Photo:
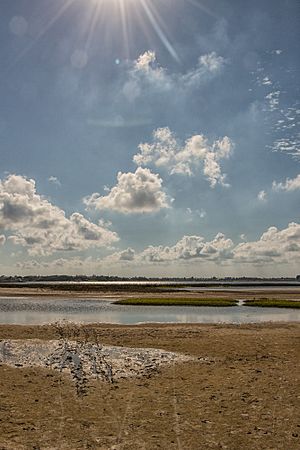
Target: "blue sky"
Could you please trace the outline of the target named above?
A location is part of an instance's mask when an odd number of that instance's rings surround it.
[[[95,273],[99,274],[179,276],[223,276],[227,275],[294,276],[299,272],[300,252],[299,195],[300,191],[299,100],[299,29],[300,7],[297,1],[152,0],[2,0],[0,20],[0,170],[0,272],[6,274]]]

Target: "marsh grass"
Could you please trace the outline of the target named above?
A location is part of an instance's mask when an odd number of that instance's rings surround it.
[[[129,298],[131,299],[119,300],[113,303],[116,304],[121,305],[142,306],[196,306],[225,307],[236,306],[237,302],[236,300],[220,298]]]
[[[299,309],[300,307],[300,301],[292,300],[273,299],[261,298],[262,299],[249,300],[245,301],[244,305],[246,306],[255,307],[271,307],[284,308],[288,308]]]

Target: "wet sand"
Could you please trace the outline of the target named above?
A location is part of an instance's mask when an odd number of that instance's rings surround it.
[[[70,339],[85,343],[95,342],[107,345],[146,348],[150,347],[190,355],[193,359],[162,367],[139,378],[125,379],[112,383],[90,379],[84,393],[79,393],[69,375],[53,370],[36,367],[14,368],[4,364],[0,365],[0,449],[123,449],[192,449],[254,449],[300,449],[300,324],[232,325],[152,325],[130,326],[103,325],[75,326],[0,326],[0,339],[39,339],[43,340]]]

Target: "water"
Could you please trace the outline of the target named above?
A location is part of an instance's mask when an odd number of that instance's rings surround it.
[[[204,286],[194,286],[192,285],[188,287],[178,287],[179,290],[188,291],[222,291],[226,290],[227,293],[234,292],[250,292],[248,291],[254,292],[267,291],[269,292],[284,291],[285,293],[290,292],[295,293],[299,293],[299,299],[300,297],[300,286],[290,285],[275,285],[269,286],[256,284],[242,285],[236,285],[230,284],[232,285],[226,285],[226,287],[218,285],[212,287]]]
[[[135,306],[113,305],[112,300],[78,299],[28,298],[0,297],[0,324],[39,325],[61,320],[84,323],[109,323],[125,325],[143,323],[227,323],[236,324],[247,323],[300,321],[300,310],[276,308],[259,308],[242,306],[230,307],[191,307],[169,306]]]

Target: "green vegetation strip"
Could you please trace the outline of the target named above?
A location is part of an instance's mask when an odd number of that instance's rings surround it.
[[[300,307],[300,301],[289,300],[273,299],[256,299],[254,300],[249,300],[244,303],[245,306],[256,307],[269,307],[286,308],[290,308],[299,309]]]
[[[234,300],[221,298],[129,298],[131,299],[120,300],[113,303],[123,305],[130,305],[153,306],[209,306],[216,307],[221,306],[223,307],[236,306],[238,301]]]

